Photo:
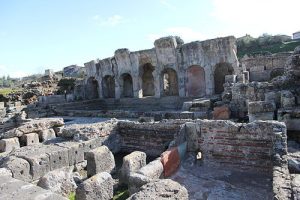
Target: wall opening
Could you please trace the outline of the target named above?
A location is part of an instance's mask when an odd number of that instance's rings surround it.
[[[127,73],[123,73],[125,74],[122,74],[120,83],[121,93],[121,97],[130,98],[134,97],[133,96],[133,83],[131,75]]]
[[[153,74],[152,74],[154,70],[154,66],[153,66],[149,63],[147,64],[145,64],[142,69],[142,86],[143,96],[154,96],[155,94],[154,79]]]
[[[99,86],[98,87],[98,82],[94,77],[90,77],[87,81],[86,96],[87,99],[95,99],[99,98],[98,88]]]
[[[162,73],[163,92],[163,95],[166,96],[178,96],[179,92],[178,91],[178,80],[176,71],[172,69],[168,68],[169,69],[165,69]]]
[[[115,81],[114,77],[110,75],[106,75],[103,79],[102,81],[102,85],[103,97],[106,98],[115,98]]]
[[[271,80],[276,77],[281,76],[284,74],[284,68],[275,68],[277,69],[273,69],[270,73],[270,80]]]
[[[233,67],[228,63],[218,63],[215,68],[214,75],[215,95],[216,94],[220,94],[224,91],[224,87],[223,85],[225,82],[225,76],[228,75],[232,75],[234,71]]]
[[[202,97],[206,95],[206,89],[205,76],[205,72],[203,68],[197,65],[192,65],[194,66],[190,66],[187,70],[186,77],[186,96],[191,97]]]

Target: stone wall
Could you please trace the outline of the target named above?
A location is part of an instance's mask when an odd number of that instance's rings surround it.
[[[167,122],[151,123],[142,123],[125,121],[123,122],[119,122],[118,127],[118,131],[121,136],[122,144],[121,151],[128,152],[138,151],[142,151],[149,155],[154,156],[158,156],[168,148],[170,143],[174,138],[174,136],[180,129],[181,124],[185,123],[185,120],[172,120]]]
[[[201,152],[203,161],[205,163],[213,165],[227,165],[241,169],[252,169],[266,171],[272,171],[273,163],[273,159],[272,157],[274,153],[273,148],[277,145],[276,138],[276,133],[281,133],[280,141],[285,141],[285,146],[280,146],[286,153],[286,127],[283,123],[272,121],[258,121],[248,124],[236,123],[224,120],[196,120],[198,121],[186,123],[184,129],[180,133],[185,135],[187,142],[187,150],[190,152]]]
[[[119,49],[115,51],[114,57],[101,60],[95,60],[85,63],[87,73],[86,84],[88,88],[88,80],[91,78],[97,81],[98,87],[94,89],[98,94],[100,98],[105,97],[106,89],[104,82],[105,78],[110,77],[114,80],[114,98],[119,98],[124,97],[124,77],[131,77],[132,81],[132,85],[133,97],[138,98],[151,95],[157,97],[172,95],[183,96],[192,96],[187,92],[190,79],[188,75],[188,71],[190,67],[195,67],[201,69],[201,75],[197,78],[199,84],[194,87],[199,87],[200,92],[194,96],[203,96],[215,94],[215,84],[214,77],[217,75],[221,76],[221,81],[225,81],[223,79],[226,74],[215,74],[222,65],[230,66],[230,73],[235,73],[237,74],[241,72],[236,55],[235,37],[227,37],[199,42],[199,41],[184,44],[176,37],[167,37],[156,40],[154,43],[155,48],[141,51],[131,52],[127,49]],[[165,92],[166,84],[164,77],[171,71],[174,78],[171,78],[173,82],[168,84],[168,87],[175,87],[169,89],[172,93]],[[91,94],[87,91],[85,95],[87,99]],[[144,79],[146,73],[148,72],[147,79]],[[207,86],[204,88],[202,82]],[[150,87],[152,91],[148,91]]]
[[[292,53],[278,53],[280,54],[276,54],[264,56],[261,55],[252,57],[245,57],[240,60],[241,64],[246,68],[246,70],[250,72],[250,81],[268,81],[277,76],[283,74],[285,65],[288,58],[291,54]]]

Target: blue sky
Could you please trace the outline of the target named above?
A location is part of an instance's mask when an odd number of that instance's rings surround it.
[[[93,59],[113,56],[114,51],[119,48],[128,48],[133,51],[152,48],[154,40],[163,36],[178,35],[186,42],[197,40],[202,40],[231,35],[238,37],[248,34],[258,36],[264,33],[289,35],[300,30],[300,0],[294,0],[190,0],[186,1],[180,0],[74,0],[0,0],[0,76],[8,74],[12,77],[18,77],[36,73],[40,73],[49,68],[57,71],[68,65],[76,64],[80,65]]]

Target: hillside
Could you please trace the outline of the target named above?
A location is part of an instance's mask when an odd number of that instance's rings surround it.
[[[270,54],[282,52],[286,52],[293,51],[296,47],[300,45],[300,40],[290,40],[292,39],[288,36],[280,35],[273,36],[265,34],[264,35],[257,38],[254,38],[249,35],[247,35],[243,37],[237,39],[238,57],[240,58],[244,56],[245,54],[249,55],[262,54]]]

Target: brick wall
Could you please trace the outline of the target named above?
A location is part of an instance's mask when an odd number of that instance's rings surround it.
[[[158,156],[167,149],[170,143],[174,139],[174,135],[180,130],[180,125],[184,124],[186,120],[172,120],[167,122],[151,123],[141,123],[125,121],[123,122],[119,122],[118,127],[118,131],[121,136],[122,140],[122,144],[121,151],[128,152],[136,151],[137,150],[145,152],[148,155],[154,156]]]
[[[286,132],[284,123],[269,121],[259,121],[247,124],[235,123],[229,121],[215,120],[198,120],[195,122],[185,124],[185,132],[188,143],[188,151],[202,151],[203,161],[210,164],[228,165],[242,169],[254,169],[266,171],[272,170],[272,160],[274,141],[274,132]]]

